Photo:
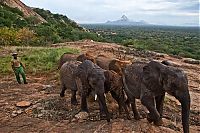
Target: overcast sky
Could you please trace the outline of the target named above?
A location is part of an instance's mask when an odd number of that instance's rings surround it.
[[[27,5],[32,7],[36,7],[43,8],[49,10],[54,13],[57,13],[67,15],[70,19],[74,20],[79,23],[100,23],[105,22],[108,20],[115,20],[119,19],[122,15],[126,15],[130,20],[137,21],[144,20],[152,24],[158,24],[181,25],[199,25],[199,0],[20,0]]]

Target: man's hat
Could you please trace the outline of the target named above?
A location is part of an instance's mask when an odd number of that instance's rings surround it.
[[[18,55],[16,52],[11,54],[13,55],[12,56]]]

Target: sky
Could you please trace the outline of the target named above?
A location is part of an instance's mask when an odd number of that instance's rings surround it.
[[[57,13],[65,15],[80,24],[85,23],[103,23],[109,20],[111,21],[120,19],[122,15],[126,15],[130,20],[134,21],[138,21],[143,20],[147,22],[152,24],[169,25],[181,26],[194,25],[199,25],[200,18],[199,11],[199,0],[20,0],[27,5],[33,7],[37,7],[49,10],[54,13]]]

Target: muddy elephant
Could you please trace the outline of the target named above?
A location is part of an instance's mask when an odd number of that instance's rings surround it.
[[[70,61],[65,63],[64,63],[61,68],[60,71],[60,77],[61,89],[60,96],[63,97],[64,97],[65,91],[66,89],[70,89],[71,91],[71,104],[76,105],[77,103],[76,94],[77,90],[81,88],[81,84],[80,80],[76,79],[75,75],[74,74],[79,64],[80,66],[81,62],[77,61]]]
[[[58,64],[58,69],[60,69],[63,64],[69,61],[77,61],[75,60],[83,62],[85,60],[92,60],[90,61],[95,62],[95,58],[94,60],[95,56],[94,58],[91,54],[88,53],[80,54],[81,55],[69,53],[64,53],[60,58]]]
[[[121,75],[122,75],[122,68],[131,63],[130,61],[124,61],[117,59],[111,58],[104,55],[100,55],[96,57],[95,60],[97,65],[106,70],[112,70],[116,72]]]
[[[82,61],[86,60],[91,60],[94,64],[95,62],[95,57],[87,52],[85,53],[80,55],[75,59],[78,61],[84,62]]]
[[[115,72],[109,71],[107,71],[101,68],[89,60],[85,60],[82,64],[79,65],[76,72],[76,76],[80,79],[82,83],[81,102],[81,111],[85,111],[88,112],[87,102],[86,98],[87,98],[88,93],[93,92],[97,95],[99,103],[100,109],[100,113],[104,113],[106,114],[106,118],[109,123],[110,119],[110,115],[108,111],[106,103],[104,94],[110,92],[111,92],[112,97],[118,102],[119,106],[122,106],[125,110],[127,114],[127,117],[130,118],[128,114],[128,111],[125,105],[124,94],[122,90],[122,84],[123,86],[122,78],[119,77],[121,76],[117,76]]]
[[[75,61],[78,56],[77,54],[68,53],[64,53],[60,58],[58,64],[58,69],[60,69],[63,64],[68,61]]]
[[[114,71],[112,70],[106,70],[104,73],[106,80],[104,84],[105,92],[106,93],[110,92],[112,97],[115,99],[118,104],[119,108],[119,113],[121,116],[122,110],[123,109],[124,109],[127,116],[127,119],[131,119],[129,114],[127,106],[125,102],[126,101],[125,92],[124,92],[122,76]]]
[[[123,77],[123,81],[125,86],[125,90],[128,97],[131,103],[132,109],[136,118],[139,118],[139,114],[136,108],[135,103],[135,98],[140,99],[143,105],[148,109],[150,113],[146,116],[149,122],[154,122],[154,124],[158,125],[162,124],[163,104],[165,95],[165,91],[166,92],[178,99],[181,104],[182,110],[182,121],[183,129],[184,133],[189,133],[189,123],[190,101],[190,97],[188,87],[188,82],[186,74],[181,70],[177,68],[171,66],[167,66],[158,62],[154,61],[152,61],[148,63],[137,62],[130,65],[123,69],[124,76]]]

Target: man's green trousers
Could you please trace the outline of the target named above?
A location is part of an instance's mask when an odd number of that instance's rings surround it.
[[[15,68],[14,69],[15,75],[18,83],[21,84],[20,75],[22,76],[23,80],[23,81],[26,85],[27,81],[26,83],[26,78],[24,70],[22,66],[19,67]]]

